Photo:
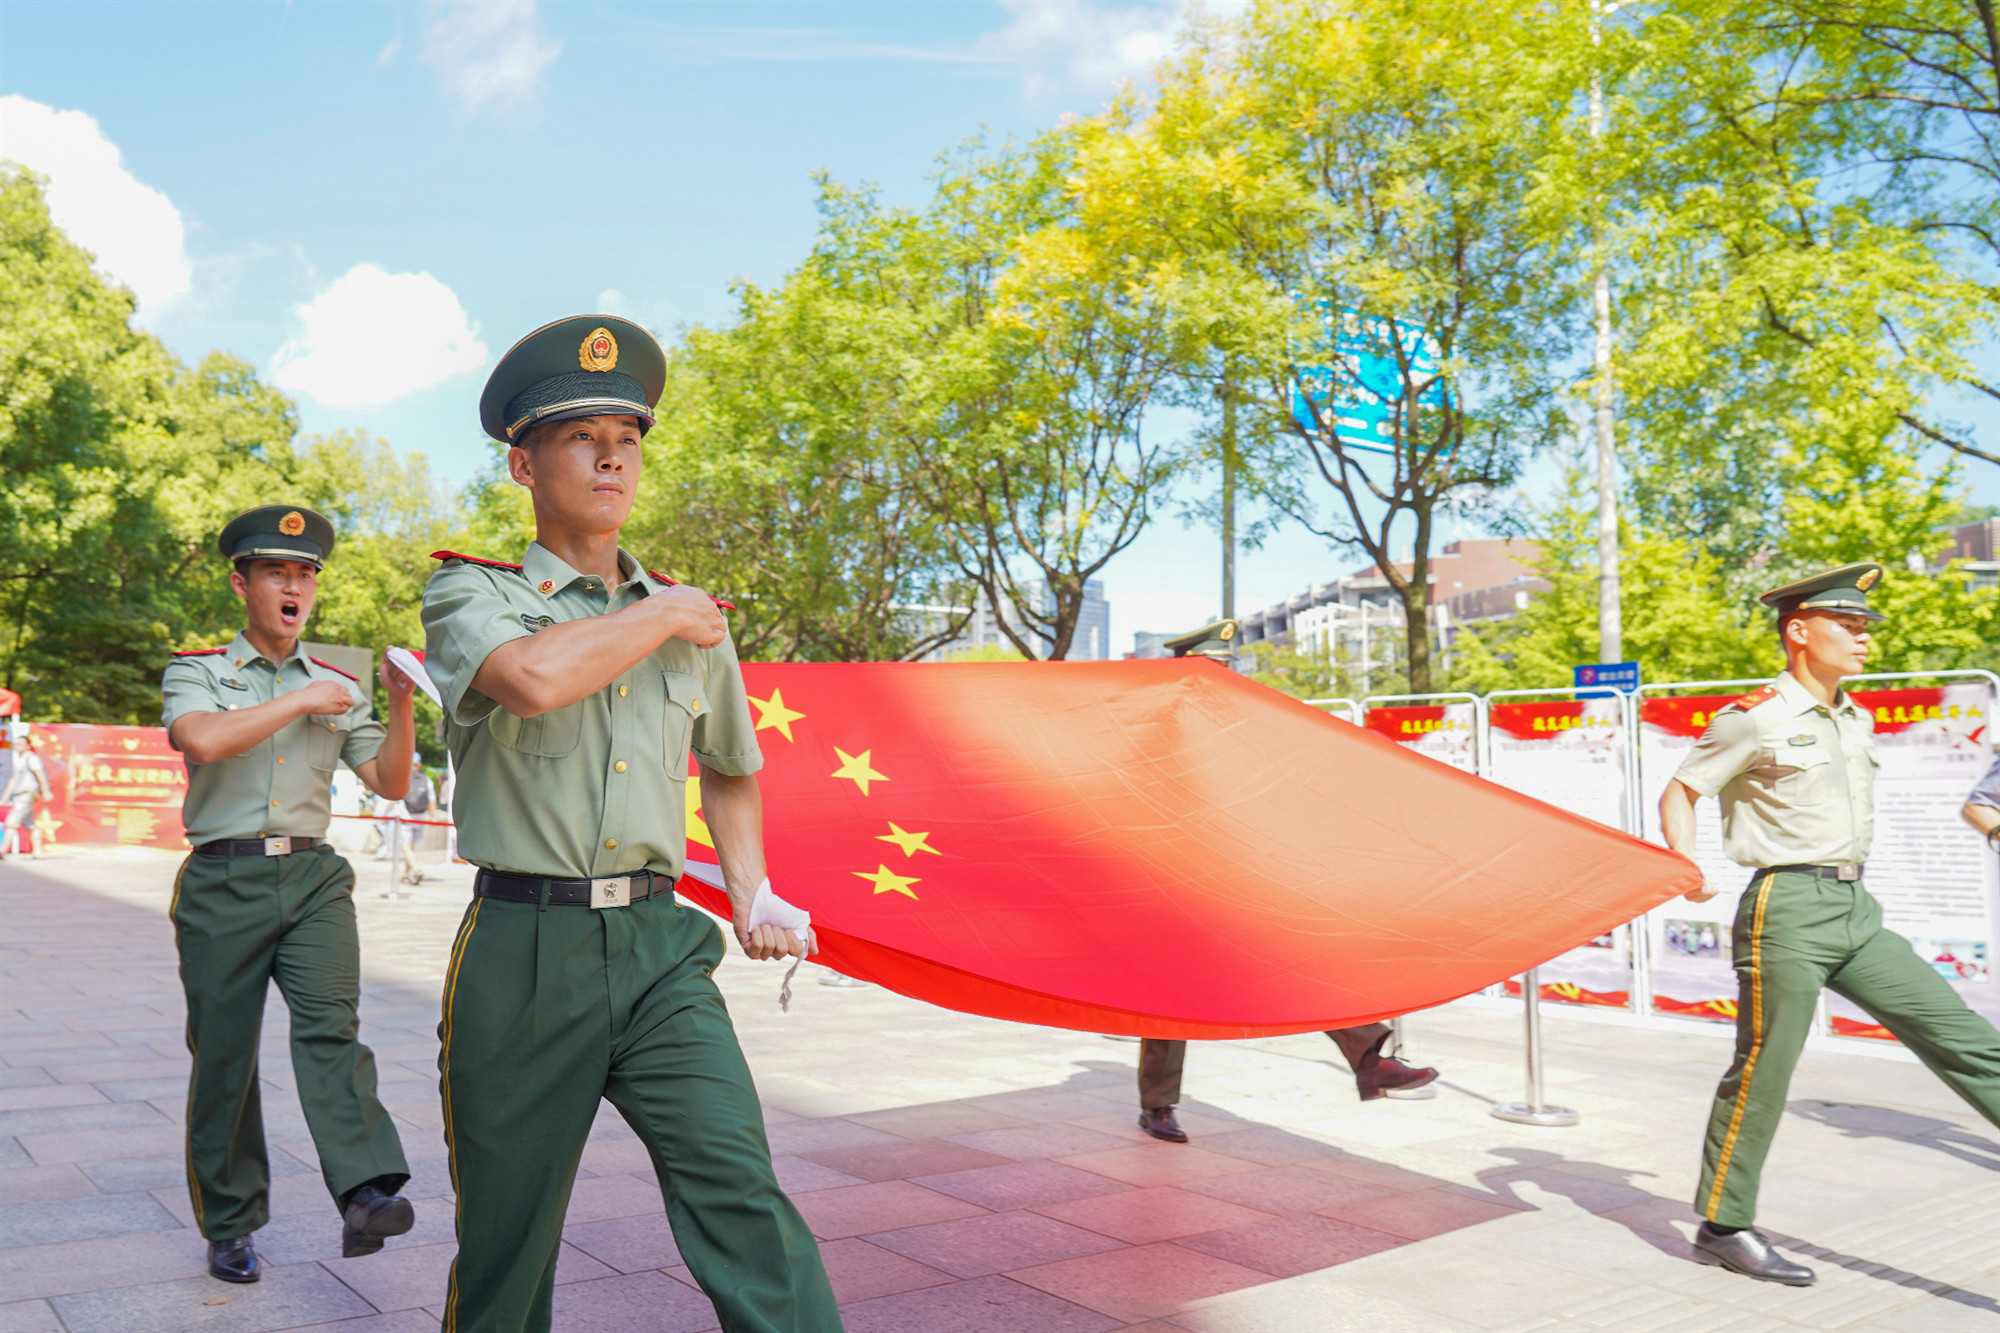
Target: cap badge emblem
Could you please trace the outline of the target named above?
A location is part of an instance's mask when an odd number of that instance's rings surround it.
[[[298,511],[291,511],[284,515],[278,525],[281,533],[287,536],[300,536],[304,531],[306,526],[305,519]]]
[[[1877,569],[1870,569],[1862,574],[1856,581],[1856,588],[1865,593],[1877,582],[1881,571]]]
[[[579,347],[579,362],[583,370],[595,372],[607,372],[614,369],[618,360],[618,347],[614,337],[606,328],[599,327],[592,330]]]

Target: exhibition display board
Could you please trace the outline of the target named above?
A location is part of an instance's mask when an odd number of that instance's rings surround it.
[[[1362,700],[1363,726],[1385,736],[1408,749],[1468,773],[1480,774],[1485,726],[1483,702],[1471,694],[1442,694],[1426,696],[1377,696]]]
[[[67,845],[142,845],[181,850],[186,846],[180,812],[188,781],[182,756],[170,746],[164,728],[75,724],[34,724],[31,740],[45,767],[53,795],[37,805],[34,827],[37,845],[47,850]],[[0,751],[0,789],[11,775],[11,752]]]

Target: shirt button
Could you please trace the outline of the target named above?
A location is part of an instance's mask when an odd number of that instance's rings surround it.
[[[627,771],[627,763],[624,761],[617,761],[614,765],[614,771],[621,774]]]
[[[274,799],[270,802],[271,808],[277,808],[279,804],[279,800]]]
[[[629,693],[629,687],[623,683],[618,686],[618,693],[620,697],[626,697]]]
[[[284,764],[286,761],[284,756],[279,756],[276,761],[280,765]]]
[[[618,841],[615,839],[608,839],[604,845],[607,850],[615,850],[618,846]]]
[[[701,701],[697,699],[691,702],[690,709],[691,713],[697,713],[701,711],[702,705]]]

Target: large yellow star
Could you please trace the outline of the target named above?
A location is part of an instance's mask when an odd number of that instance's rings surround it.
[[[791,730],[791,723],[807,715],[788,708],[783,702],[780,689],[774,688],[769,700],[749,699],[759,710],[759,718],[753,730],[778,729],[788,742],[794,739]]]
[[[918,897],[908,886],[921,880],[917,878],[898,876],[884,865],[878,865],[877,872],[850,872],[856,876],[871,882],[874,886],[873,893],[898,892],[910,897],[914,900]]]
[[[942,855],[927,843],[929,832],[912,832],[901,829],[893,820],[888,825],[891,832],[885,835],[877,835],[877,840],[892,842],[900,848],[907,857],[920,851],[936,855]]]
[[[835,778],[854,781],[864,796],[869,795],[869,782],[890,780],[884,775],[872,769],[870,765],[872,750],[864,750],[857,756],[851,756],[836,746],[834,751],[843,764],[831,776]]]

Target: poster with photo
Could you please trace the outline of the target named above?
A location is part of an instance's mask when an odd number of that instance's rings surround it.
[[[1435,705],[1372,707],[1365,712],[1364,726],[1386,736],[1405,747],[1469,773],[1479,774],[1478,711],[1472,700]]]

